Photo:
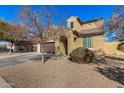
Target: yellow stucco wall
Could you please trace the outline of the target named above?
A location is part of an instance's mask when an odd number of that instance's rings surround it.
[[[98,49],[102,49],[104,50],[106,54],[112,54],[116,55],[114,54],[119,55],[124,55],[124,52],[118,51],[117,48],[118,44],[120,44],[120,42],[107,42],[104,40],[104,36],[102,35],[96,35],[98,36],[93,36],[92,39],[92,48]],[[75,49],[79,47],[83,47],[83,41],[82,37],[76,37],[74,35],[72,31],[71,30],[67,30],[67,32],[66,30],[64,34],[63,31],[62,30],[63,35],[65,35],[67,38],[67,42],[68,54],[70,53]],[[77,17],[72,17],[68,19],[67,21],[67,25],[68,29],[70,26],[70,22],[72,22],[73,20],[74,24],[74,28],[73,30],[81,31],[82,30],[94,28],[95,27],[89,24],[93,23],[95,22],[92,22],[81,25],[80,24],[77,19]],[[58,54],[62,53],[65,54],[65,48],[62,42],[60,42],[60,38],[61,34],[60,35],[58,31],[58,35],[56,39],[55,40],[55,53]],[[103,20],[97,20],[97,23],[98,21],[101,26],[103,24]],[[76,38],[75,40],[74,37]]]
[[[66,35],[65,33],[63,34],[63,32],[59,32],[56,34],[55,45],[55,54],[57,55],[64,54],[65,56],[65,48],[63,42],[60,41],[61,34],[62,34],[66,37],[67,37],[67,45],[68,55],[70,53],[75,49],[74,38],[72,31],[68,30],[65,31],[67,31]]]
[[[84,46],[82,44],[83,40],[80,36],[78,39],[77,37],[74,41],[75,47],[76,48]]]
[[[103,25],[104,21],[103,23],[103,20],[98,20],[96,21],[90,22],[83,24],[82,23],[81,29],[84,30],[96,28],[100,25]],[[94,23],[98,23],[98,25],[94,25]]]
[[[65,48],[63,42],[60,42],[60,50],[62,54],[65,54]]]
[[[124,52],[122,52],[118,50],[117,49],[118,45],[122,42],[105,42],[105,47],[104,45],[103,49],[106,53],[106,54],[119,55],[124,55]]]
[[[124,55],[124,52],[122,52],[118,50],[117,51],[117,46],[122,42],[107,42],[103,39],[103,35],[97,35],[99,36],[95,36],[92,38],[93,46],[92,48],[99,49],[103,49],[104,50],[106,54],[117,55]],[[75,49],[79,47],[83,47],[83,39],[81,37],[76,39],[75,41],[74,38],[74,37],[72,33],[68,35],[67,38],[68,53],[69,54],[70,53]],[[65,49],[63,43],[58,40],[60,39],[56,39],[55,42],[56,50],[55,48],[56,54],[62,54],[60,53],[65,54]]]
[[[118,50],[117,48],[118,46],[121,42],[106,42],[104,39],[103,35],[97,35],[99,36],[94,36],[92,39],[92,45],[93,43],[92,48],[97,49],[103,49],[103,50],[106,54],[117,55],[124,55],[124,52]],[[82,47],[83,46],[83,42],[82,38],[77,38],[74,43],[75,44],[75,48]]]
[[[103,48],[104,46],[105,41],[104,40],[103,35],[100,35],[91,37],[92,38],[91,41],[92,39],[91,43],[92,42],[91,46],[93,47],[91,48]],[[75,48],[82,47],[83,47],[83,38],[81,37],[78,38],[77,37],[75,41],[74,39]]]
[[[68,46],[68,54],[72,52],[75,48],[74,37],[73,33],[70,33],[68,36],[67,40]]]
[[[81,26],[77,19],[77,17],[73,16],[67,20],[67,27],[70,28],[70,23],[73,22],[74,22],[74,28],[71,30],[75,30],[80,31],[81,30]]]
[[[92,41],[92,47],[98,49],[102,49],[103,48],[105,44],[104,37],[103,35],[96,35],[98,36],[93,36]]]
[[[102,20],[98,20],[85,23],[81,25],[77,19],[79,17],[74,16],[70,17],[67,21],[67,27],[70,28],[70,23],[73,22],[74,22],[74,28],[71,30],[74,30],[79,31],[79,32],[83,30],[92,29],[104,24],[104,21]],[[98,23],[98,25],[94,25],[94,23]]]

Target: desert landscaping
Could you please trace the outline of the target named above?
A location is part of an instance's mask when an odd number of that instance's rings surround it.
[[[38,88],[43,88],[47,87],[48,88],[52,87],[57,88],[61,87],[66,88],[82,88],[86,87],[88,88],[92,87],[96,88],[99,87],[104,88],[108,88],[113,87],[120,88],[124,87],[124,65],[123,61],[118,61],[110,59],[107,59],[107,64],[99,63],[101,64],[80,64],[69,61],[66,57],[63,57],[58,60],[59,59],[52,58],[48,60],[43,64],[38,60],[31,60],[31,61],[20,64],[0,68],[0,74],[12,87],[21,88],[27,87]]]
[[[3,11],[3,8],[10,9],[9,13],[6,15],[1,15],[0,24],[0,87],[6,88],[10,87],[15,88],[124,88],[124,10],[124,6],[114,6],[110,5],[106,6],[82,6],[84,5],[76,6],[50,6],[52,5],[45,6],[41,5],[23,6],[17,5],[19,6],[7,6],[0,7]],[[10,15],[16,18],[11,20],[9,15]],[[92,15],[92,9],[97,11],[94,11]],[[4,17],[9,19],[3,19]],[[16,12],[13,10],[17,9]],[[78,11],[71,11],[76,10]]]

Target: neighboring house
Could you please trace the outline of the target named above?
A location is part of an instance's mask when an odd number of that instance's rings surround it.
[[[37,35],[30,33],[29,32],[29,36],[25,39],[20,41],[17,41],[14,45],[14,49],[13,50],[17,52],[36,52],[40,53],[41,51],[41,46],[39,42],[40,40],[37,36]],[[47,53],[55,53],[55,45],[53,36],[56,34],[51,30],[53,29],[51,29],[49,30],[45,33],[44,34],[45,37],[44,40],[45,38],[44,43],[44,52]]]
[[[65,54],[67,55],[75,49],[79,47],[89,48],[100,49],[105,49],[105,52],[109,53],[109,52],[113,54],[115,53],[117,49],[116,50],[114,46],[114,50],[110,51],[110,49],[108,49],[109,45],[112,46],[116,45],[117,47],[117,42],[108,44],[109,43],[104,40],[104,32],[105,34],[104,27],[104,23],[103,18],[99,18],[87,21],[82,22],[79,18],[75,16],[71,16],[67,21],[67,28],[63,29],[63,31],[61,31],[57,32],[55,42],[55,53],[58,54]],[[114,45],[111,45],[112,44]]]

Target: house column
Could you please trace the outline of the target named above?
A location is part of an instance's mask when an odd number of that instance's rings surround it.
[[[68,33],[67,41],[68,49],[68,56],[70,52],[71,53],[75,48],[74,41],[74,37],[72,32]]]
[[[37,44],[36,45],[36,52],[39,53],[41,52],[41,48],[39,43]]]
[[[60,37],[58,35],[55,40],[55,53],[56,55],[60,55],[60,51],[61,53],[60,48]]]

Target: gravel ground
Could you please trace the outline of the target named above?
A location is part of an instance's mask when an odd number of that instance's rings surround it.
[[[28,62],[12,66],[4,67],[5,68],[0,68],[0,75],[5,78],[6,82],[7,81],[14,87],[28,88],[35,87],[35,88],[40,87],[45,88],[43,87],[52,88],[58,88],[56,87],[63,88],[78,88],[82,87],[82,88],[86,87],[87,88],[97,88],[95,87],[102,88],[121,87],[124,87],[124,84],[122,83],[118,83],[118,82],[108,78],[97,71],[98,69],[96,68],[100,67],[98,68],[111,67],[109,66],[114,64],[111,61],[110,65],[103,65],[105,64],[99,65],[93,64],[87,65],[89,64],[79,64],[71,62],[70,63],[67,59],[55,60],[50,59],[44,64],[40,63],[42,62],[36,61]],[[122,68],[124,67],[124,65],[120,64],[119,65],[115,65]]]

